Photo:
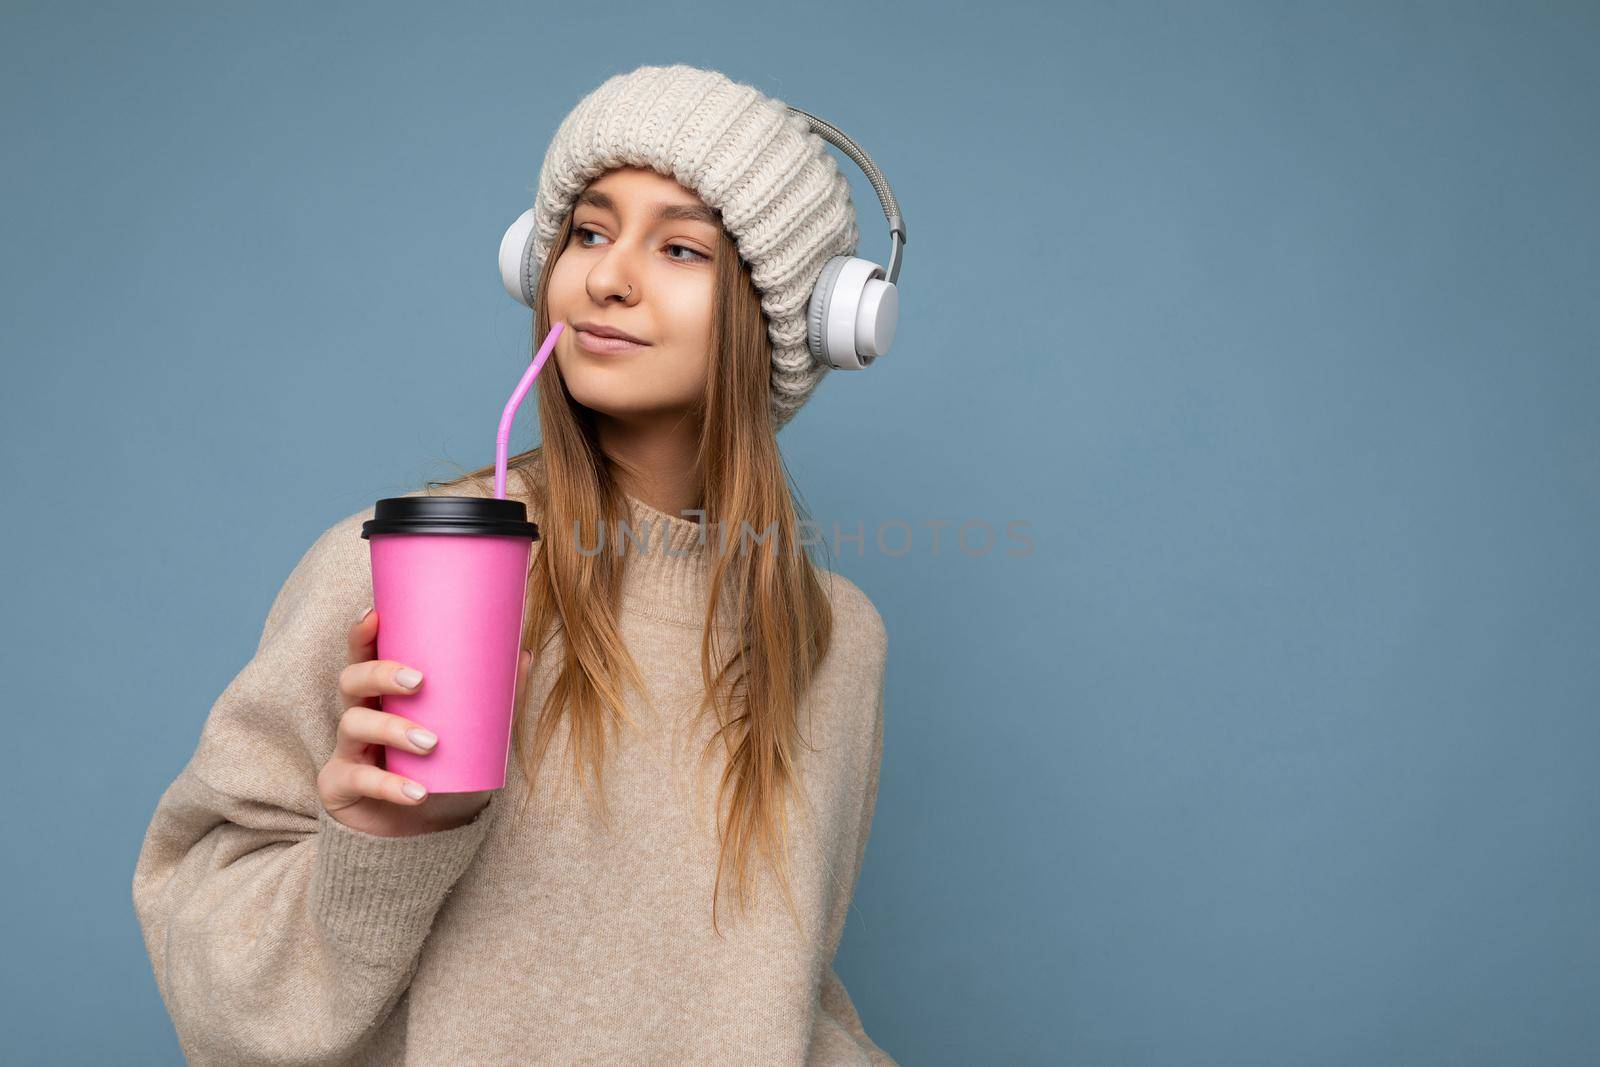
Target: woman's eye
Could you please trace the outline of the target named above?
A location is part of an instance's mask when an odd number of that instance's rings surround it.
[[[582,247],[596,247],[585,242],[585,236],[604,236],[597,232],[581,226],[573,228],[572,235],[573,239]],[[670,249],[680,249],[688,252],[694,257],[704,260],[709,261],[710,257],[688,246],[680,244],[673,244],[666,246]],[[668,257],[681,259],[684,257]]]
[[[710,257],[703,254],[694,249],[684,245],[678,244],[673,244],[668,246],[669,249],[682,249],[691,253],[691,255],[699,258],[703,260],[709,260]]]

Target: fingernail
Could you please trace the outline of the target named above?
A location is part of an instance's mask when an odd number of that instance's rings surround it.
[[[372,613],[375,609],[375,605],[365,610],[358,619],[358,624],[365,621]]]
[[[416,800],[422,799],[425,795],[426,791],[421,785],[411,782],[407,782],[401,787],[404,794],[410,798]]]
[[[407,688],[414,688],[419,684],[423,677],[420,672],[410,668],[400,668],[395,675],[395,680],[401,685]]]
[[[437,738],[434,734],[421,728],[412,728],[407,731],[408,737],[418,746],[424,748],[431,748],[436,744]]]

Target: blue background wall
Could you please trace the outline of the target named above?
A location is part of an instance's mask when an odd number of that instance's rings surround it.
[[[1584,4],[920,4],[912,7],[614,4],[6,5],[0,17],[4,359],[6,800],[12,873],[0,883],[8,931],[0,1001],[16,1062],[180,1062],[130,907],[131,870],[154,802],[191,753],[211,703],[249,657],[276,588],[321,529],[375,499],[492,459],[496,418],[528,355],[528,314],[502,292],[493,259],[503,228],[528,205],[544,148],[566,110],[609,75],[648,62],[708,65],[842,125],[887,169],[910,226],[896,348],[868,373],[831,375],[779,440],[813,515],[870,534],[834,558],[875,601],[891,632],[886,743],[877,819],[838,965],[872,1035],[904,1064],[1575,1064],[1600,1047],[1600,716],[1600,420],[1600,13]],[[959,552],[953,525],[1026,521],[1032,554]],[[881,218],[865,179],[849,165],[869,257],[888,255]],[[880,552],[870,532],[898,518],[918,531],[911,553]],[[935,556],[925,522],[952,521]]]

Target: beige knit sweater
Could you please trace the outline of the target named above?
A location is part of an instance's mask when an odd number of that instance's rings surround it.
[[[832,965],[858,875],[874,809],[882,742],[886,629],[869,599],[845,577],[823,571],[836,619],[833,641],[802,712],[799,764],[809,807],[790,799],[790,878],[804,932],[798,930],[759,854],[755,858],[757,898],[743,915],[725,873],[716,937],[709,909],[717,856],[712,806],[721,756],[707,773],[700,804],[690,802],[695,765],[712,725],[686,729],[700,687],[699,645],[708,552],[698,524],[629,498],[631,527],[650,534],[649,552],[627,545],[621,632],[648,682],[662,721],[637,701],[627,710],[641,725],[608,746],[605,779],[613,819],[607,832],[573,781],[563,730],[552,743],[528,817],[514,820],[512,806],[527,782],[513,753],[506,787],[466,826],[413,837],[383,838],[348,828],[324,812],[314,782],[334,746],[348,628],[372,602],[369,543],[358,535],[372,507],[336,522],[311,545],[273,601],[256,653],[211,708],[192,758],[159,799],[132,878],[133,901],[160,992],[186,1056],[196,1064],[894,1064],[868,1037]],[[553,655],[534,665],[522,713],[538,708],[554,680]],[[405,495],[489,493],[487,481]]]

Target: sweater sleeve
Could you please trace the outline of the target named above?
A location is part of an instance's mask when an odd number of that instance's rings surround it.
[[[831,962],[824,970],[819,992],[821,1010],[836,1020],[838,1025],[854,1039],[859,1051],[873,1067],[896,1067],[896,1061],[867,1035],[852,999]],[[883,745],[884,711],[883,687],[880,682],[858,830],[855,839],[854,857],[855,863],[850,882],[851,896],[858,881],[875,809]]]
[[[860,877],[876,808],[884,743],[888,642],[887,630],[875,606],[854,584],[837,574],[831,575],[843,648],[853,650],[853,672],[863,683],[853,703],[863,710],[852,742],[843,750],[861,755],[851,763],[851,780],[861,783],[846,814],[851,828],[840,848],[840,866],[845,870],[839,912],[847,911]],[[814,1031],[808,1063],[868,1063],[878,1067],[895,1067],[896,1061],[867,1034],[850,995],[833,964],[845,918],[841,913],[831,926],[825,966],[821,970],[818,995],[819,1024],[824,1017],[827,1023]]]
[[[256,652],[211,708],[193,756],[160,798],[139,853],[132,884],[133,902],[158,986],[186,1057],[193,1063],[328,1063],[353,1055],[394,1008],[408,986],[435,915],[483,842],[496,802],[462,827],[410,837],[384,838],[355,830],[326,815],[316,788],[316,776],[332,751],[342,703],[336,685],[346,660],[345,633],[371,598],[369,557],[358,528],[371,509],[330,526],[306,552],[274,599]]]

